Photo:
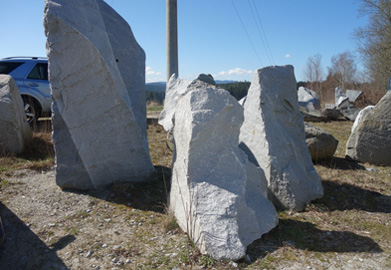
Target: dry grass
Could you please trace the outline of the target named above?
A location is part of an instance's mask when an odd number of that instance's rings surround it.
[[[167,200],[170,187],[170,171],[173,153],[166,147],[166,133],[158,124],[148,125],[148,136],[152,160],[157,170],[157,180],[144,184],[135,184],[129,185],[117,183],[110,188],[111,195],[109,207],[117,209],[110,214],[128,217],[129,221],[143,222],[143,226],[131,236],[132,245],[124,247],[124,253],[132,255],[133,260],[141,263],[134,269],[174,269],[238,269],[302,269],[308,267],[315,269],[327,269],[332,266],[336,269],[342,269],[349,264],[351,269],[360,268],[361,262],[375,260],[380,261],[382,268],[391,267],[391,168],[374,166],[367,164],[358,164],[344,159],[346,142],[350,134],[351,122],[340,121],[325,123],[313,123],[334,135],[340,141],[334,159],[314,165],[322,179],[325,192],[324,196],[308,205],[304,212],[283,211],[279,213],[280,225],[249,246],[248,253],[250,260],[240,261],[237,265],[226,261],[216,261],[199,253],[185,234],[181,233],[172,215],[167,212]],[[0,175],[1,181],[0,190],[9,188],[10,183],[5,179],[10,172],[23,168],[37,169],[41,170],[53,165],[53,148],[50,138],[50,132],[36,132],[34,136],[34,144],[18,157],[0,158]],[[161,231],[161,243],[151,241],[153,232]],[[94,198],[97,205],[103,205],[99,213],[104,213],[107,203]],[[78,227],[70,226],[69,231],[76,236]],[[177,254],[170,257],[163,255],[162,250],[167,254]],[[367,264],[361,268],[371,268]],[[151,214],[156,218],[150,219]]]
[[[51,137],[51,129],[49,121],[40,121],[39,126],[35,126],[32,139],[26,146],[24,150],[21,154],[17,155],[1,156],[0,159],[0,179],[3,179],[12,172],[17,170],[24,169],[28,169],[40,171],[45,170],[51,168],[54,164],[54,148]]]

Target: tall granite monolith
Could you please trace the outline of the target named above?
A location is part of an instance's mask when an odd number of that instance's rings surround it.
[[[13,78],[8,75],[0,75],[0,148],[0,155],[18,154],[22,152],[32,137],[32,131],[27,122],[23,106],[23,101],[21,97],[19,89]]]
[[[54,102],[53,107],[53,138],[56,154],[56,183],[63,188],[92,189],[103,187],[118,181],[134,182],[147,180],[154,172],[149,152],[146,128],[145,75],[145,53],[138,44],[128,24],[111,7],[101,0],[46,0],[44,23],[47,40],[47,52],[49,63],[49,75]]]
[[[299,109],[294,72],[292,66],[274,66],[256,70],[244,106],[244,113],[245,119],[240,132],[241,146],[251,158],[252,161],[264,170],[270,191],[269,196],[278,208],[285,208],[302,211],[307,203],[323,195],[323,190],[320,178],[313,166],[308,148],[305,142],[304,121]]]
[[[238,146],[240,127],[243,121],[243,109],[235,99],[226,91],[199,80],[195,80],[188,87],[187,92],[176,102],[174,131],[175,145],[172,173],[172,183],[170,195],[170,210],[174,213],[180,227],[185,231],[200,250],[216,259],[236,260],[244,257],[248,245],[276,226],[278,220],[276,211],[273,205],[267,198],[267,183],[262,170],[251,163],[245,153]]]

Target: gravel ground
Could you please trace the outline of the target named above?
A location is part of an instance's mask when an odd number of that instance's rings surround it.
[[[157,168],[158,176],[155,182],[133,185],[117,184],[105,190],[88,192],[63,191],[56,185],[54,168],[41,171],[25,169],[3,174],[0,184],[0,212],[7,236],[0,250],[0,270],[57,269],[165,269],[176,270],[199,269],[391,269],[391,213],[390,168],[376,168],[352,167],[350,163],[339,156],[330,164],[317,165],[316,169],[322,177],[325,194],[323,198],[312,203],[301,213],[285,211],[279,213],[280,225],[249,246],[247,259],[238,262],[216,261],[207,256],[201,255],[183,232],[179,230],[172,216],[166,213],[170,174],[171,154],[165,145],[166,135],[159,126],[152,124],[148,128],[152,159]],[[350,124],[345,129],[350,131]],[[337,128],[342,129],[339,122]]]
[[[354,246],[345,252],[325,252],[318,256],[292,247],[294,243],[284,243],[279,246],[275,236],[266,236],[249,247],[249,263],[220,263],[218,267],[209,266],[208,262],[198,263],[206,257],[197,256],[192,264],[192,253],[194,249],[184,234],[177,229],[169,230],[161,228],[168,216],[162,209],[153,209],[154,207],[138,205],[132,199],[116,202],[118,194],[110,190],[91,193],[82,193],[63,191],[55,184],[55,174],[53,169],[48,171],[38,172],[30,170],[22,170],[12,173],[8,179],[8,186],[2,190],[0,208],[6,232],[6,239],[1,251],[0,269],[147,269],[202,269],[244,269],[388,269],[391,257],[373,248],[371,252],[349,252],[355,250]],[[275,260],[284,257],[278,264],[265,264],[265,255],[272,255]],[[364,245],[367,243],[358,241],[355,245]],[[123,194],[124,198],[131,194]],[[327,230],[321,233],[327,234]]]

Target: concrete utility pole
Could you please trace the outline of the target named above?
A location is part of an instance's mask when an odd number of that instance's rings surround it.
[[[179,76],[178,71],[178,49],[177,26],[177,0],[166,0],[166,27],[167,49],[167,84],[171,75],[175,73],[177,78]]]

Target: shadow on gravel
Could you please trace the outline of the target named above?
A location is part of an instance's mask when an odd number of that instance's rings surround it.
[[[0,201],[0,212],[3,222],[6,237],[4,242],[0,249],[0,269],[68,269],[62,260],[57,256],[56,252],[75,240],[74,236],[69,235],[62,238],[56,243],[49,247],[43,242],[39,238],[34,232],[30,230],[26,224],[21,220],[9,209],[2,203]]]
[[[348,170],[366,170],[366,168],[355,161],[349,158],[345,158],[333,157],[329,160],[312,161],[314,162],[314,164],[323,166],[327,168],[333,169]]]
[[[155,166],[156,176],[153,180],[141,183],[135,183],[117,182],[105,189],[99,190],[81,191],[64,189],[63,191],[89,195],[90,196],[110,202],[112,202],[144,211],[151,211],[165,214],[168,203],[168,196],[170,189],[171,169],[163,166]]]
[[[370,212],[391,213],[391,196],[384,195],[378,192],[370,191],[345,183],[336,183],[338,182],[324,180],[322,182],[324,190],[324,197],[311,202],[318,207],[320,211],[350,210],[355,209]]]
[[[323,252],[333,252],[358,253],[362,252],[375,253],[383,252],[379,245],[369,237],[363,236],[350,232],[333,231],[319,230],[313,223],[298,221],[291,219],[280,219],[278,227],[262,237],[261,239],[257,240],[248,247],[247,252],[253,262],[260,258],[266,257],[267,254],[284,247],[290,247],[308,251]]]

